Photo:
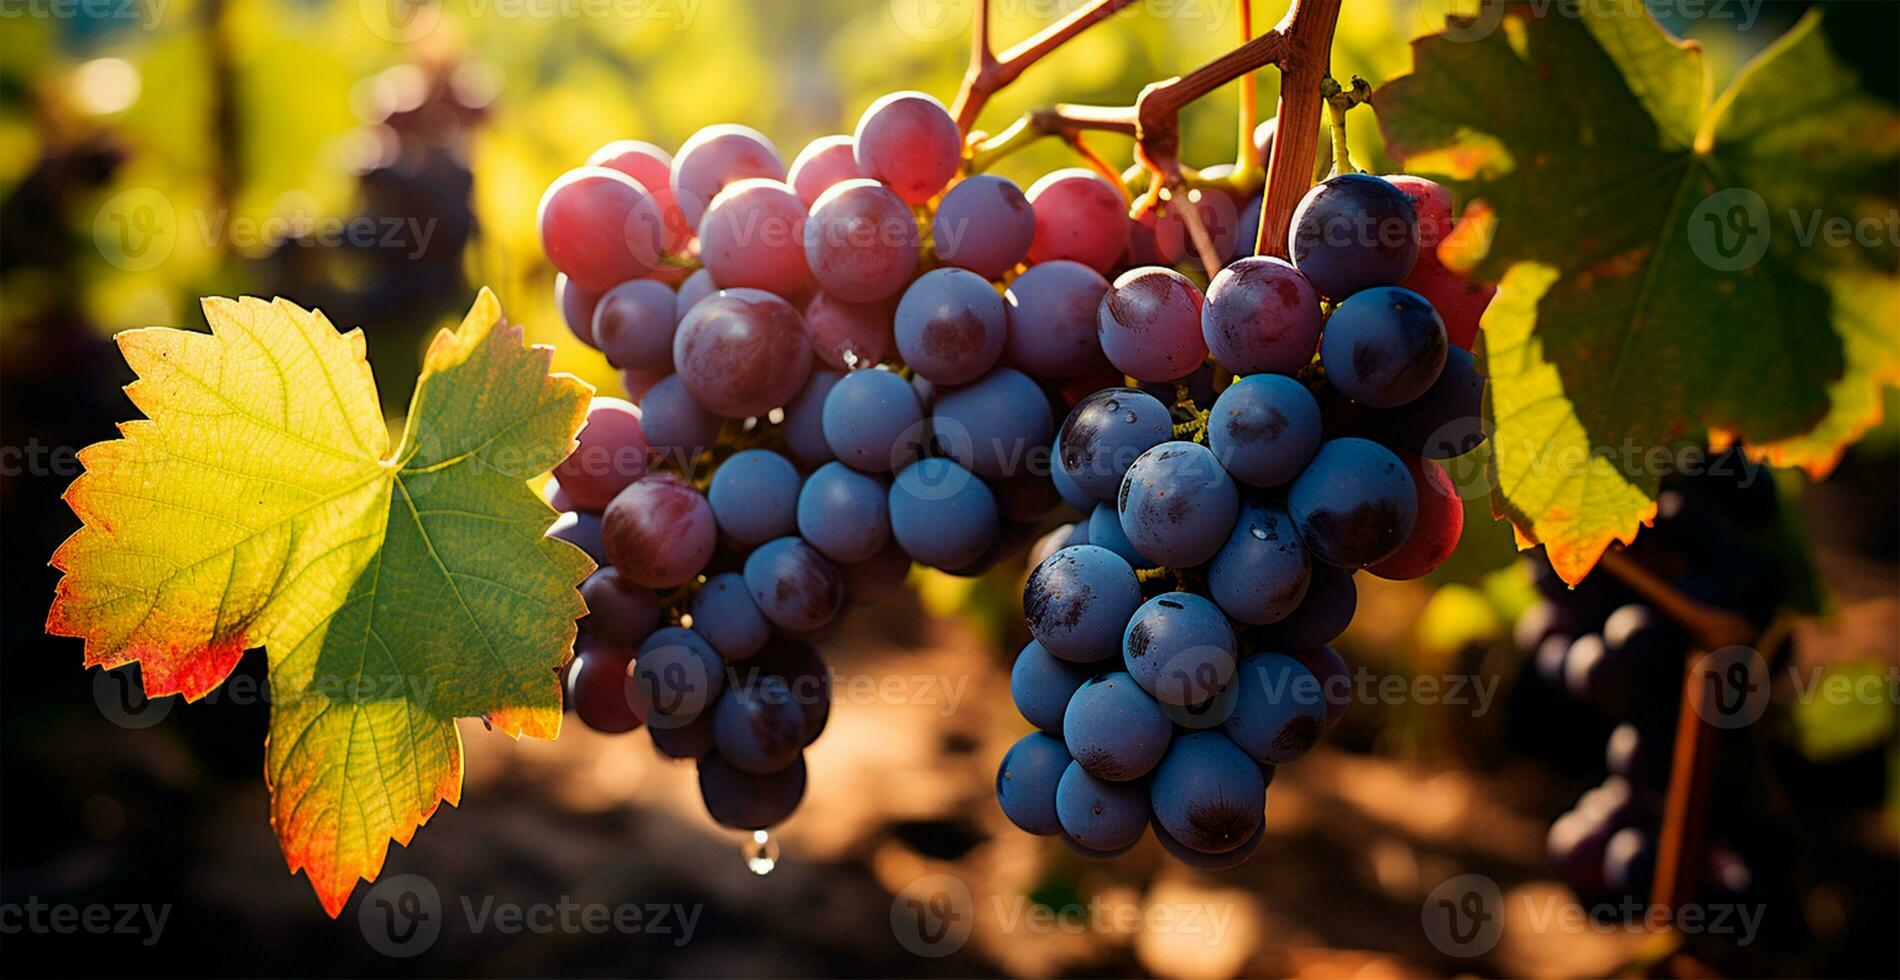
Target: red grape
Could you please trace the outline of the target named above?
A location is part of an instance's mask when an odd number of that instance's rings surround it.
[[[565,173],[550,185],[539,203],[538,221],[544,249],[551,263],[574,282],[594,292],[603,292],[626,280],[641,277],[656,267],[664,245],[661,212],[643,185],[618,170],[601,167],[583,167]]]
[[[791,186],[777,180],[749,179],[731,184],[715,198],[699,224],[701,257],[715,282],[722,288],[749,287],[791,296],[807,288],[811,281],[804,245],[805,207]]]
[[[1120,191],[1090,169],[1068,168],[1049,173],[1033,184],[1026,195],[1035,212],[1036,228],[1028,257],[1033,262],[1072,258],[1105,274],[1122,254],[1128,239],[1127,203]]]
[[[922,204],[943,189],[956,172],[962,157],[962,135],[946,108],[936,98],[914,90],[887,94],[868,107],[860,118],[854,137],[856,162],[863,174],[886,183],[908,204]]]
[[[794,399],[811,371],[813,354],[801,314],[785,300],[764,291],[743,288],[723,290],[696,305],[680,324],[674,338],[674,359],[678,377],[695,401],[709,412],[728,418],[758,417]]]

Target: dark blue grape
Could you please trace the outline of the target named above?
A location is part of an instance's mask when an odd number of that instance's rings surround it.
[[[1353,294],[1338,305],[1328,320],[1320,346],[1321,363],[1332,386],[1356,402],[1379,409],[1406,405],[1424,395],[1439,378],[1447,357],[1448,342],[1443,322],[1427,300],[1410,290],[1384,285]]]
[[[1146,787],[1138,783],[1108,781],[1092,776],[1078,762],[1071,762],[1058,783],[1056,798],[1057,816],[1064,832],[1077,843],[1093,852],[1112,852],[1129,847],[1140,839],[1148,824],[1151,811]]]
[[[655,714],[688,718],[701,714],[719,697],[724,681],[724,661],[706,638],[688,629],[676,626],[658,629],[640,645],[634,664],[633,676]]]
[[[1094,674],[1094,667],[1073,663],[1053,656],[1039,643],[1033,640],[1022,649],[1012,667],[1010,685],[1012,700],[1024,718],[1041,730],[1059,736],[1062,731],[1062,720],[1069,702],[1076,690]]]
[[[1032,732],[1016,742],[1002,760],[997,775],[996,791],[999,804],[1007,817],[1017,826],[1028,833],[1047,836],[1062,833],[1056,808],[1057,787],[1072,758],[1062,741],[1041,732]]]
[[[1365,433],[1387,446],[1427,458],[1442,460],[1460,456],[1478,447],[1486,438],[1481,411],[1484,380],[1477,372],[1472,353],[1451,346],[1438,379],[1423,395],[1398,408],[1367,409],[1361,417]]]
[[[1354,173],[1335,176],[1309,190],[1293,212],[1290,246],[1293,262],[1324,297],[1339,300],[1370,287],[1400,283],[1409,275],[1418,258],[1419,244],[1416,214],[1409,201],[1394,185],[1375,176]]]
[[[802,799],[807,777],[803,758],[796,757],[786,766],[774,772],[759,774],[743,771],[715,753],[700,758],[698,770],[700,791],[708,813],[721,825],[742,830],[763,830],[780,822],[790,815]]]
[[[1302,663],[1284,654],[1263,652],[1241,662],[1235,681],[1238,694],[1232,711],[1223,726],[1229,739],[1258,763],[1280,765],[1297,760],[1315,745],[1327,726],[1326,700],[1318,680]]]
[[[689,719],[673,719],[661,718],[662,723],[648,726],[654,746],[661,754],[673,759],[699,759],[713,750],[712,729],[712,717],[710,712],[703,712]]]
[[[1256,487],[1275,487],[1291,482],[1306,467],[1321,444],[1322,427],[1320,407],[1306,387],[1292,378],[1280,375],[1256,374],[1241,378],[1219,395],[1208,416],[1208,446],[1235,480]]]
[[[783,537],[760,546],[744,561],[744,579],[755,603],[768,620],[787,630],[809,631],[821,628],[833,619],[843,604],[843,578],[837,567],[808,543],[797,537]]]
[[[714,742],[721,757],[742,771],[757,774],[776,772],[795,762],[804,743],[805,716],[784,680],[775,676],[765,675],[728,687],[715,704],[712,712]]]
[[[837,382],[827,396],[822,416],[825,441],[838,460],[855,469],[876,473],[887,473],[905,466],[919,454],[922,431],[923,412],[909,383],[902,376],[886,370],[852,371]]]
[[[955,462],[940,458],[926,458],[904,469],[892,484],[888,498],[892,535],[914,560],[945,570],[963,568],[980,559],[995,540],[1001,526],[994,496],[982,480]]]
[[[1037,566],[1029,575],[1023,594],[1023,608],[1031,634],[1054,655],[1076,663],[1097,663],[1118,655],[1122,630],[1141,602],[1140,584],[1131,566],[1112,552],[1095,544],[1062,548]]]
[[[1137,779],[1151,771],[1167,751],[1173,727],[1161,708],[1126,672],[1103,673],[1080,686],[1071,700],[1063,720],[1064,741],[1074,758],[1092,775],[1117,782]]]
[[[895,343],[906,364],[918,374],[940,385],[962,384],[976,379],[996,363],[1006,345],[1008,326],[1005,304],[986,278],[964,269],[947,267],[930,270],[910,284],[899,301],[894,318]]]
[[[1156,769],[1149,789],[1156,821],[1178,844],[1203,853],[1225,853],[1242,847],[1264,823],[1265,781],[1259,766],[1220,732],[1200,732],[1177,737]]]
[[[1156,567],[1156,563],[1142,555],[1129,541],[1121,526],[1119,514],[1112,503],[1104,502],[1095,506],[1086,523],[1086,543],[1091,543],[1110,550],[1137,569],[1147,569]]]
[[[1168,592],[1146,601],[1129,621],[1123,636],[1123,656],[1129,673],[1147,694],[1164,704],[1177,706],[1198,705],[1214,697],[1235,673],[1236,641],[1226,618],[1213,603],[1200,596],[1184,592]]]
[[[1264,818],[1251,836],[1237,848],[1218,854],[1211,854],[1190,848],[1173,838],[1157,820],[1154,825],[1157,841],[1172,857],[1188,866],[1204,870],[1229,870],[1243,864],[1257,852],[1264,838],[1266,823]]]
[[[596,514],[569,511],[558,515],[544,536],[566,541],[584,552],[600,566],[608,565],[604,542],[602,518]]]
[[[1417,519],[1416,488],[1403,463],[1390,451],[1368,440],[1349,437],[1326,441],[1304,472],[1295,480],[1288,494],[1288,509],[1311,555],[1342,568],[1357,568],[1383,561],[1404,546]]]
[[[1356,608],[1356,591],[1351,572],[1322,563],[1312,563],[1306,595],[1293,612],[1277,622],[1248,628],[1245,638],[1251,649],[1279,651],[1312,649],[1325,645],[1340,635],[1352,621]]]
[[[1217,552],[1233,528],[1239,505],[1238,490],[1210,449],[1195,443],[1171,440],[1146,451],[1129,467],[1116,502],[1122,527],[1130,543],[1147,558],[1167,567],[1183,568],[1202,564]]]
[[[1028,473],[1037,451],[1051,442],[1053,422],[1048,400],[1033,380],[1014,368],[998,367],[969,384],[950,388],[939,393],[932,413],[932,430],[946,453],[967,469],[992,480]]]
[[[1307,593],[1311,576],[1311,562],[1288,514],[1280,504],[1258,498],[1242,505],[1232,533],[1208,565],[1208,593],[1228,616],[1242,623],[1261,625],[1283,621],[1299,607]]]
[[[1082,491],[1097,500],[1115,501],[1127,470],[1145,451],[1172,438],[1172,420],[1168,408],[1153,397],[1131,388],[1111,388],[1091,393],[1076,404],[1063,424],[1059,436],[1060,453],[1057,459],[1068,478]]]
[[[795,532],[795,510],[799,495],[800,479],[796,468],[783,456],[766,449],[749,449],[736,453],[719,466],[708,488],[707,498],[719,527],[728,537],[742,545],[755,545]]]
[[[704,637],[721,657],[728,661],[745,659],[760,650],[770,637],[771,626],[753,600],[742,576],[737,573],[728,572],[714,576],[701,585],[692,598],[689,609],[693,621],[692,630]]]
[[[887,485],[881,478],[852,469],[834,461],[824,465],[811,474],[798,496],[796,504],[796,524],[798,533],[827,557],[845,565],[869,560],[885,547],[890,538]]]

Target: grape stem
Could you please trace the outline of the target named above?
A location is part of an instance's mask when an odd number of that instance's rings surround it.
[[[1086,29],[1106,19],[1130,4],[1134,0],[1090,0],[1060,20],[999,55],[994,52],[990,38],[990,0],[978,0],[974,15],[971,62],[953,103],[952,110],[960,131],[967,136],[989,98],[1032,65]]]
[[[1334,164],[1333,172],[1337,174],[1360,173],[1352,162],[1346,128],[1346,112],[1357,105],[1369,103],[1371,99],[1371,87],[1364,79],[1356,75],[1351,78],[1351,89],[1344,88],[1328,74],[1322,81],[1321,89],[1327,110]]]
[[[1271,63],[1283,73],[1277,112],[1276,150],[1268,164],[1263,213],[1254,252],[1287,258],[1286,232],[1294,207],[1312,184],[1322,93],[1334,33],[1344,0],[1297,0],[1277,26],[1189,73],[1145,86],[1133,107],[1059,105],[1031,111],[997,136],[977,140],[967,165],[975,173],[1043,136],[1093,129],[1129,134],[1137,139],[1136,156],[1145,169],[1162,176],[1171,188],[1183,184],[1187,171],[1178,160],[1180,110],[1210,92]],[[988,50],[988,2],[978,4],[972,66],[957,97],[956,115],[966,135],[984,101],[1036,59],[1122,7],[1121,3],[1099,0],[1087,5],[998,58]]]

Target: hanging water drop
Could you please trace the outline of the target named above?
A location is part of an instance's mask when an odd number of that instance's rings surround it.
[[[779,844],[764,830],[755,831],[742,850],[748,869],[758,876],[768,875],[777,865],[780,852]]]

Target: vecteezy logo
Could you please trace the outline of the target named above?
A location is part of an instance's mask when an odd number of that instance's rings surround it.
[[[1760,719],[1765,712],[1770,696],[1766,662],[1759,652],[1750,647],[1737,645],[1722,648],[1704,655],[1696,663],[1690,675],[1690,683],[1702,685],[1702,696],[1695,701],[1697,711],[1704,721],[1717,728],[1731,729],[1744,727]]]
[[[418,874],[402,874],[383,879],[365,894],[358,910],[359,925],[366,941],[371,947],[384,955],[396,958],[414,957],[428,950],[439,937],[443,919],[440,894],[430,880]]]
[[[1703,263],[1716,271],[1735,272],[1750,268],[1761,259],[1767,250],[1770,231],[1768,205],[1759,194],[1747,188],[1727,188],[1704,198],[1691,213],[1687,230],[1692,250]]]
[[[1502,934],[1503,897],[1496,883],[1485,875],[1467,874],[1444,881],[1428,895],[1421,910],[1421,922],[1427,937],[1437,949],[1450,956],[1475,957],[1487,953],[1495,946]]]
[[[93,224],[94,245],[107,262],[124,271],[139,272],[154,268],[169,258],[176,244],[180,225],[171,202],[164,194],[153,188],[133,188],[119,193],[107,200],[96,214]]]
[[[957,877],[947,874],[932,874],[915,879],[898,892],[892,903],[890,917],[893,932],[898,942],[915,955],[931,958],[947,956],[961,948],[968,941],[973,925],[972,899],[967,886]]]
[[[358,0],[359,14],[369,31],[377,37],[389,42],[404,43],[415,41],[432,32],[440,22],[442,12],[435,0]]]
[[[146,696],[137,667],[129,665],[114,669],[102,669],[96,673],[93,683],[93,696],[101,714],[114,724],[127,729],[144,729],[157,725],[168,715],[173,703],[173,698],[152,699]]]
[[[972,0],[890,0],[892,16],[900,31],[920,42],[937,43],[956,37],[971,23],[973,11]]]

